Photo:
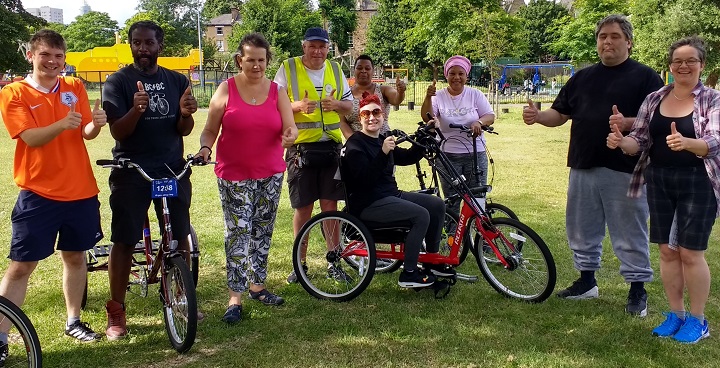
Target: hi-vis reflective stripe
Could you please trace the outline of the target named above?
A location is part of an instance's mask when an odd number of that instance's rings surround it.
[[[304,129],[323,128],[323,123],[321,122],[297,122],[296,125],[298,130]],[[334,123],[336,124],[329,124],[325,125],[325,129],[328,130],[332,130],[341,128],[339,123]]]
[[[293,97],[293,101],[297,101],[301,100],[298,87],[296,58],[297,59],[300,57],[296,57],[288,60],[288,64],[290,73],[290,82],[292,90]],[[339,66],[337,63],[330,61],[330,65],[331,65],[336,82],[336,92],[342,91],[341,76]],[[336,99],[340,99],[343,97],[341,95]],[[326,93],[330,93],[327,90]]]

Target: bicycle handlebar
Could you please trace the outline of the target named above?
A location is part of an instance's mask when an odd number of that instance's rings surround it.
[[[449,126],[450,128],[459,129],[464,132],[471,132],[470,128],[461,124],[454,123],[450,123]],[[494,127],[490,126],[482,125],[481,128],[484,131],[490,134],[494,134],[498,135],[498,133],[494,131]]]
[[[153,178],[146,173],[139,165],[134,163],[126,158],[120,158],[116,159],[100,159],[96,160],[96,164],[105,168],[135,168],[143,178],[150,182],[156,180],[169,179],[167,178]],[[179,180],[184,177],[188,170],[192,166],[203,166],[209,164],[215,164],[216,162],[204,162],[201,157],[193,157],[192,155],[188,155],[186,162],[181,172],[177,174],[173,172],[175,179]]]

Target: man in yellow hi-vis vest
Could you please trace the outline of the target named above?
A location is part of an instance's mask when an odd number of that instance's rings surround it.
[[[302,43],[303,55],[285,60],[273,80],[288,91],[298,131],[298,137],[294,145],[286,150],[287,178],[291,204],[294,209],[293,228],[296,237],[302,226],[311,218],[315,201],[319,200],[321,211],[337,211],[337,201],[344,198],[344,192],[340,182],[334,178],[338,167],[338,156],[342,141],[342,134],[340,128],[340,115],[350,113],[352,106],[352,95],[347,81],[338,64],[326,59],[330,45],[328,32],[321,28],[309,28],[306,32]],[[349,277],[337,262],[328,264],[328,277],[344,283]],[[286,280],[290,283],[296,282],[297,278],[294,271]],[[328,251],[338,244],[328,239]]]

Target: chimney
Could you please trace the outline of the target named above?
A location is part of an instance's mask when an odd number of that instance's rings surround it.
[[[238,8],[233,7],[232,9],[231,7],[231,22],[234,23],[238,21],[239,19],[239,12]]]

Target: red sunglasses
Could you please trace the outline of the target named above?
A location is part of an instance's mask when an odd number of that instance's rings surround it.
[[[359,111],[359,116],[366,119],[370,117],[371,113],[374,117],[379,118],[382,114],[382,110],[378,108],[377,108],[373,110],[363,110]]]

